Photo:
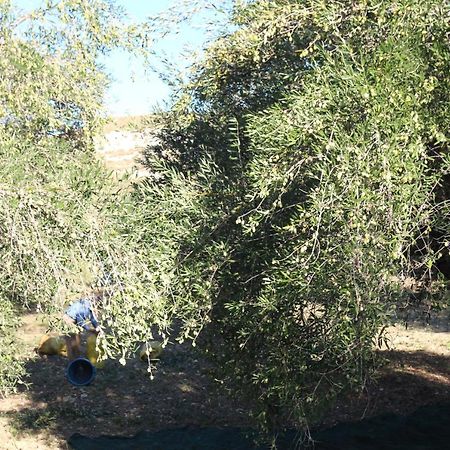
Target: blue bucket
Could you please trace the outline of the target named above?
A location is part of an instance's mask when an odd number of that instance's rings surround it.
[[[76,386],[83,386],[87,385],[92,382],[95,378],[96,374],[96,369],[94,365],[87,359],[83,358],[78,358],[71,361],[68,365],[66,371],[66,375],[70,383]]]

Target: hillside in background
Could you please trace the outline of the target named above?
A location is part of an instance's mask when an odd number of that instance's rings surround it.
[[[142,152],[148,144],[154,145],[156,141],[154,134],[152,123],[152,116],[125,116],[121,117],[111,118],[105,126],[103,135],[97,136],[95,143],[98,156],[104,161],[107,168],[118,174],[122,174],[126,172],[132,173],[139,177],[145,176],[149,171],[139,162]]]

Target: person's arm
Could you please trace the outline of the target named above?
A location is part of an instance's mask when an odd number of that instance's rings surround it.
[[[76,320],[69,315],[70,314],[65,313],[63,316],[63,318],[64,322],[68,325],[76,325]]]
[[[92,325],[96,331],[100,331],[99,323],[91,307],[89,310],[89,319]]]

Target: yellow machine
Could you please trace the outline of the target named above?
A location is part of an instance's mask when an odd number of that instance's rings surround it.
[[[67,356],[67,348],[65,338],[61,336],[53,336],[45,335],[41,337],[37,351],[41,355],[45,354],[48,355],[52,355]]]
[[[66,340],[64,336],[43,335],[40,340],[38,347],[36,349],[37,353],[41,355],[57,355],[65,357],[68,356]],[[106,362],[103,361],[98,361],[98,353],[96,347],[97,335],[93,333],[89,333],[86,339],[86,358],[94,365],[98,368],[102,368]]]

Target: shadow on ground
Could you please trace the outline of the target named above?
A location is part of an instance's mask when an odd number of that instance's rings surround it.
[[[67,359],[59,357],[35,357],[27,362],[31,388],[19,394],[17,404],[4,413],[12,427],[20,433],[40,433],[44,430],[64,442],[68,440],[74,449],[100,449],[225,450],[266,449],[252,445],[252,438],[245,435],[254,425],[245,406],[217,389],[208,376],[208,366],[191,347],[173,346],[162,354],[153,382],[149,378],[146,365],[137,360],[132,360],[124,367],[114,361],[108,361],[104,369],[98,371],[95,381],[90,386],[74,387],[64,378]],[[322,429],[312,436],[317,440],[316,449],[356,450],[405,449],[429,450],[450,448],[450,364],[448,357],[422,352],[389,351],[384,353],[390,363],[380,371],[377,381],[371,384],[359,395],[353,394],[343,398],[332,408],[322,424]],[[291,431],[279,440],[280,449],[298,448],[300,433]],[[136,435],[135,442],[129,438]]]
[[[290,450],[307,448],[320,450],[442,450],[449,447],[450,437],[450,403],[422,407],[412,414],[405,416],[389,414],[351,423],[343,423],[326,430],[311,432],[314,445],[310,442],[304,445],[300,441],[300,433],[292,430],[277,437],[277,450]],[[70,447],[75,450],[178,450],[269,450],[269,445],[253,444],[249,430],[234,428],[221,429],[213,428],[185,428],[152,432],[142,432],[132,438],[106,437],[92,438],[84,437],[78,434],[71,437],[69,441]]]
[[[332,409],[320,428],[312,431],[313,444],[308,442],[302,446],[302,433],[293,429],[277,437],[277,446],[278,450],[290,450],[306,448],[313,448],[317,450],[442,450],[450,447],[450,361],[448,357],[419,351],[414,352],[390,351],[385,354],[390,362],[380,371],[378,379],[359,395],[354,394],[341,399]],[[142,432],[131,438],[107,436],[91,438],[76,434],[69,439],[69,445],[75,450],[120,450],[124,449],[169,450],[268,450],[270,446],[254,443],[251,429],[239,427],[190,427],[167,429],[151,432]]]
[[[362,392],[342,396],[323,419],[323,425],[328,426],[334,425],[340,422],[354,421],[363,418],[389,413],[400,415],[411,414],[421,406],[440,403],[450,403],[450,360],[448,356],[420,351],[399,351],[391,350],[381,352],[381,356],[386,363],[378,371],[374,380],[368,384]]]
[[[12,407],[2,413],[16,433],[40,433],[44,431],[65,440],[76,432],[92,436],[104,434],[132,435],[141,430],[150,430],[189,425],[206,427],[241,426],[253,426],[247,412],[224,392],[220,392],[209,376],[208,364],[200,359],[192,347],[175,345],[164,351],[151,380],[145,363],[137,359],[128,361],[124,367],[116,361],[107,361],[103,369],[98,369],[94,382],[87,386],[75,387],[68,383],[64,373],[69,360],[58,356],[40,357],[36,355],[27,362],[29,389],[25,389],[9,401]]]

